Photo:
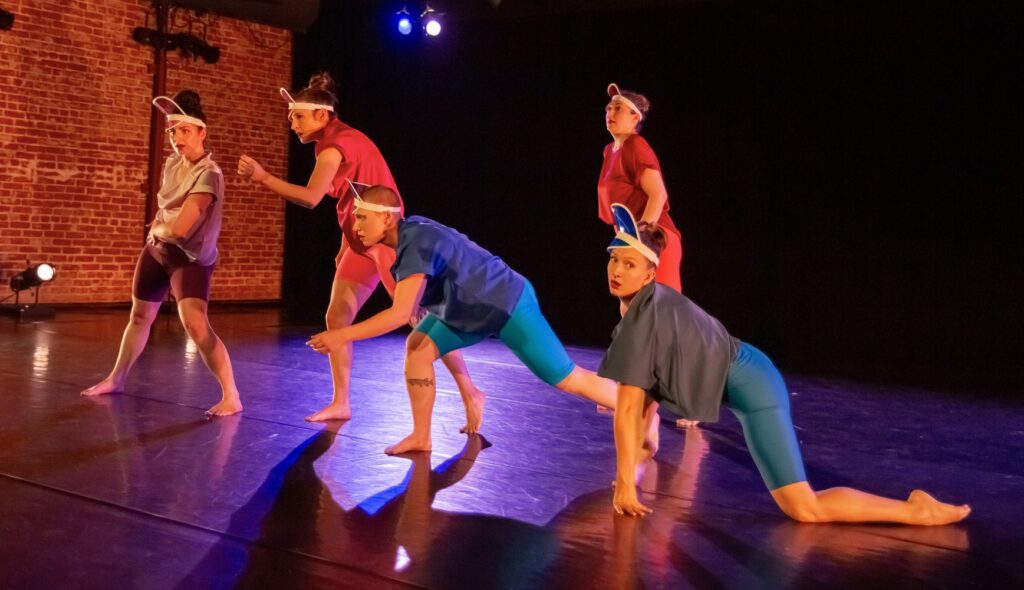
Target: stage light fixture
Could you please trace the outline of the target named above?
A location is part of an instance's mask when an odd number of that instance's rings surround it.
[[[54,315],[53,308],[39,305],[39,297],[42,286],[55,278],[55,269],[51,264],[43,263],[34,265],[29,263],[27,268],[10,279],[9,285],[15,296],[15,302],[13,306],[6,305],[0,306],[0,311],[22,318],[46,318]],[[35,288],[34,303],[22,305],[20,301],[20,291]]]
[[[175,36],[178,37],[177,44],[179,50],[184,57],[201,57],[206,63],[213,64],[218,63],[220,56],[220,49],[210,45],[204,40],[189,34],[180,33]]]
[[[15,15],[7,10],[0,9],[0,30],[10,30],[13,26]]]
[[[185,33],[174,33],[166,34],[155,30],[137,26],[132,33],[133,39],[138,43],[155,47],[162,47],[168,50],[178,50],[183,57],[202,58],[206,63],[216,64],[220,57],[220,49],[193,35]]]
[[[14,291],[20,291],[39,286],[46,282],[51,281],[55,275],[55,270],[53,266],[46,263],[31,265],[23,271],[10,279],[10,288]]]
[[[442,24],[441,22],[442,14],[433,9],[428,5],[426,5],[420,17],[420,19],[423,24],[423,29],[428,36],[435,37],[441,33],[442,29]]]
[[[404,5],[396,14],[396,26],[399,33],[403,35],[409,35],[413,28],[413,24],[412,17]]]

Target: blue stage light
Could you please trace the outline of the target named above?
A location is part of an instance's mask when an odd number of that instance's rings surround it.
[[[403,35],[409,35],[412,30],[412,22],[408,16],[403,16],[398,19],[397,24],[398,31]]]

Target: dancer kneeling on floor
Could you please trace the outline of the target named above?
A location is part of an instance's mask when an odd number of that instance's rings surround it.
[[[506,263],[455,230],[420,216],[403,219],[398,196],[389,188],[376,185],[357,197],[354,211],[356,232],[364,245],[383,244],[396,250],[396,259],[391,271],[397,283],[392,307],[358,324],[317,334],[307,343],[322,355],[353,340],[361,340],[387,333],[403,325],[421,304],[429,311],[406,341],[405,377],[413,414],[413,432],[385,451],[390,454],[431,449],[431,418],[435,395],[433,362],[446,353],[472,345],[491,335],[497,335],[533,373],[550,385],[609,407],[614,407],[616,384],[580,367],[571,360],[541,312],[532,285]],[[649,441],[637,453],[651,454],[654,441]]]
[[[790,414],[788,392],[779,372],[763,352],[730,336],[722,325],[685,296],[655,280],[662,237],[655,231],[639,230],[628,209],[615,203],[616,237],[608,248],[610,255],[607,269],[610,294],[619,297],[624,316],[613,333],[613,340],[597,373],[618,382],[614,429],[618,465],[613,504],[617,513],[642,516],[652,510],[638,500],[636,489],[637,458],[647,426],[659,403],[689,420],[715,421],[723,404],[739,418],[749,450],[779,509],[793,519],[806,522],[856,522],[879,521],[936,526],[958,521],[969,515],[970,507],[942,503],[920,490],[913,490],[906,501],[886,498],[849,488],[840,487],[816,491],[809,486]]]

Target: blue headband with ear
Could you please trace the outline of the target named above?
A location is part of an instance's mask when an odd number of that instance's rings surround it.
[[[616,235],[607,248],[608,251],[623,248],[634,248],[642,255],[656,265],[659,263],[659,257],[652,249],[642,243],[640,239],[636,221],[629,209],[622,204],[614,203],[611,207],[616,231]]]

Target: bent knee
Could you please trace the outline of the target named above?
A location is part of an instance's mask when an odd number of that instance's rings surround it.
[[[439,357],[439,351],[436,345],[430,337],[421,332],[413,331],[406,340],[406,363],[431,363]]]
[[[790,502],[786,503],[782,502],[778,502],[780,509],[790,518],[799,522],[808,523],[816,523],[828,521],[818,501],[815,499],[808,501]]]
[[[138,327],[147,327],[152,324],[155,318],[155,314],[150,314],[143,311],[137,311],[133,310],[130,315],[129,321],[131,325]]]
[[[326,324],[328,329],[336,329],[346,327],[351,325],[359,309],[347,304],[331,304],[327,311],[325,317]]]
[[[199,341],[203,340],[208,337],[210,330],[208,322],[203,318],[191,318],[182,321],[183,325],[189,337],[194,340]]]
[[[603,379],[592,372],[582,368],[574,364],[572,368],[568,374],[560,380],[555,383],[550,384],[564,392],[572,394],[580,394],[585,388],[585,383],[588,376],[592,376],[596,379]]]
[[[829,520],[825,509],[819,499],[817,494],[806,481],[800,481],[777,488],[771,490],[771,494],[778,506],[787,516],[799,522],[824,522]]]

